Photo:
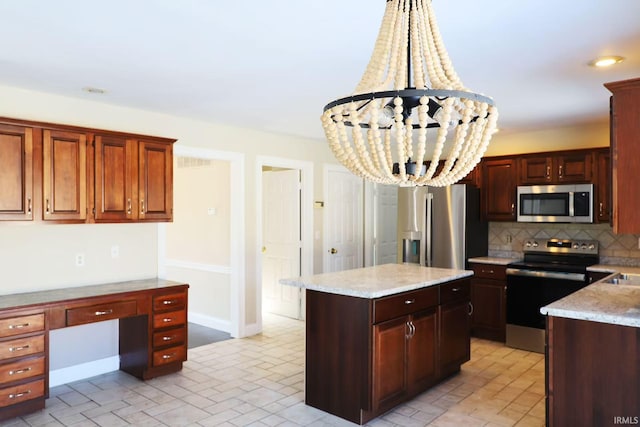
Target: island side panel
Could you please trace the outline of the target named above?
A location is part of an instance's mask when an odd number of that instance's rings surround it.
[[[547,362],[547,400],[548,426],[589,425],[614,425],[617,416],[618,424],[623,424],[624,417],[629,417],[633,420],[640,416],[640,328],[557,317],[547,317],[547,326],[548,353]]]
[[[372,300],[368,299],[307,290],[306,295],[306,353],[305,376],[305,402],[309,405],[341,417],[358,424],[362,424],[361,411],[370,409],[370,404],[371,364],[370,359],[371,337],[370,330],[371,324]]]

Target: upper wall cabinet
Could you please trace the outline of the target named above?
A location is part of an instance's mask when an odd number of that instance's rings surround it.
[[[553,153],[553,155],[539,156],[541,155],[525,156],[520,159],[520,176],[519,183],[523,185],[550,184],[573,183],[587,183],[592,181],[592,152],[583,150],[574,152]]]
[[[32,128],[0,124],[0,220],[33,220],[33,145]]]
[[[484,218],[489,221],[516,221],[516,215],[517,166],[516,158],[495,158],[491,159],[486,159],[481,163],[482,173],[482,189],[481,193],[482,203],[482,211]]]
[[[611,103],[611,114],[610,121],[611,125],[612,199],[613,216],[612,221],[614,233],[623,234],[640,234],[640,195],[636,184],[640,176],[640,157],[638,153],[638,147],[640,143],[640,78],[604,84],[612,92]]]
[[[96,222],[116,222],[136,220],[145,221],[172,221],[173,193],[172,189],[173,171],[172,142],[126,138],[126,136],[116,136],[97,134],[94,139],[95,173],[95,202],[94,209]]]
[[[171,221],[173,210],[173,139],[137,135],[67,126],[0,118],[0,220],[42,220],[56,222],[96,222]]]

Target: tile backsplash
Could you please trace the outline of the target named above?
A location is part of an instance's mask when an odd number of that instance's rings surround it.
[[[490,222],[489,227],[489,256],[518,258],[523,256],[523,245],[526,240],[534,238],[544,239],[555,238],[564,239],[595,240],[599,241],[600,264],[624,265],[640,267],[640,256],[639,241],[640,235],[616,235],[608,224],[563,224],[541,223],[522,223]]]

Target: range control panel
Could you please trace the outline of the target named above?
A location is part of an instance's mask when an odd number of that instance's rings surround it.
[[[598,255],[599,243],[597,240],[580,240],[558,239],[529,239],[524,242],[523,249],[524,252],[555,253],[581,254],[590,255]]]

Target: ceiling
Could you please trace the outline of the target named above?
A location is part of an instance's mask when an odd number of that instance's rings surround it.
[[[7,0],[0,2],[0,84],[209,121],[319,139],[324,138],[319,118],[325,103],[352,93],[369,60],[384,10],[384,0],[256,0],[234,1],[210,0],[117,0],[103,1],[71,0]],[[523,0],[510,2],[502,0],[433,0],[443,39],[458,75],[469,89],[492,96],[500,111],[499,128],[512,131],[553,126],[607,116],[609,94],[602,83],[640,76],[640,0]],[[605,54],[622,55],[628,60],[610,69],[596,69],[586,65],[592,58]],[[84,86],[105,89],[102,95],[83,92]]]

